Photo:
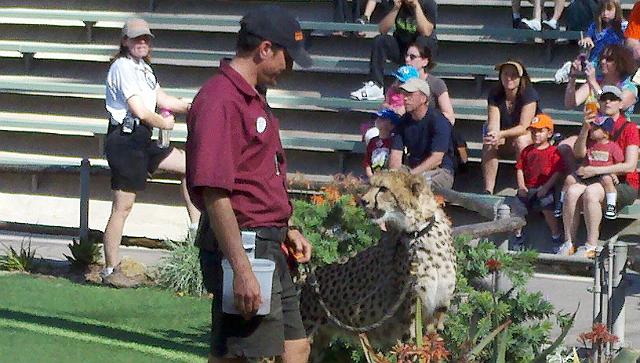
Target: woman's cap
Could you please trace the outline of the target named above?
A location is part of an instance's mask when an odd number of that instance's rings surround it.
[[[401,85],[400,88],[407,92],[411,93],[419,91],[428,97],[430,96],[430,87],[426,81],[419,78],[411,78],[406,82]]]
[[[522,77],[524,74],[524,70],[522,66],[522,65],[517,62],[513,61],[507,61],[496,65],[495,68],[499,73],[504,65],[511,65],[515,67],[518,73],[519,77]]]
[[[394,125],[398,124],[400,120],[400,116],[393,110],[389,108],[385,108],[375,112],[375,115],[381,118],[390,120]]]
[[[602,99],[605,94],[612,94],[621,100],[622,98],[622,91],[618,87],[611,85],[607,85],[603,87],[602,87],[601,91],[602,91],[598,99]]]
[[[126,36],[128,38],[135,38],[144,35],[148,35],[152,37],[156,37],[151,33],[148,23],[144,20],[140,18],[129,18],[125,23],[122,29],[122,37]]]
[[[399,67],[394,74],[395,77],[402,83],[404,83],[413,78],[418,78],[419,76],[418,70],[414,67],[409,65],[406,65]]]
[[[614,126],[614,122],[613,118],[604,116],[605,117],[601,116],[602,117],[597,117],[592,123],[593,126],[597,127],[610,134],[612,133]]]
[[[545,128],[549,129],[550,132],[553,132],[554,128],[553,122],[552,118],[548,115],[542,113],[537,115],[533,118],[529,127],[529,129],[541,129]]]
[[[304,47],[304,36],[299,23],[288,11],[281,7],[276,5],[263,5],[250,10],[240,21],[241,27],[249,33],[270,41],[277,45],[284,47],[287,52],[296,63],[305,68],[309,67],[314,63]]]

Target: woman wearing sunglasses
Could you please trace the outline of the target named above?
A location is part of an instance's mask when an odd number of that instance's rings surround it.
[[[109,126],[105,144],[105,152],[111,171],[111,188],[113,192],[113,200],[111,214],[104,233],[105,268],[101,275],[105,277],[111,274],[118,263],[118,251],[122,236],[124,224],[133,206],[137,193],[145,189],[147,176],[159,169],[182,176],[182,193],[187,205],[187,210],[193,226],[198,224],[199,213],[189,198],[184,180],[186,159],[184,151],[176,149],[171,146],[163,147],[151,140],[152,129],[171,130],[174,126],[175,121],[172,113],[186,113],[190,107],[189,103],[168,95],[161,88],[149,63],[153,36],[146,21],[134,18],[127,20],[122,30],[122,36],[119,51],[112,62],[106,80],[106,108],[110,117]],[[170,111],[161,115],[156,112],[156,107]]]
[[[429,105],[435,105],[453,125],[455,122],[455,118],[451,100],[449,95],[447,86],[443,80],[429,73],[429,71],[435,67],[431,50],[427,45],[422,42],[417,41],[409,45],[405,54],[405,64],[412,66],[418,70],[419,78],[425,80],[429,85],[431,93],[429,101]]]
[[[583,104],[592,93],[594,100],[598,98],[603,86],[607,85],[616,86],[622,90],[622,109],[625,116],[629,121],[633,111],[634,107],[638,99],[638,94],[637,87],[631,82],[630,78],[636,70],[636,65],[631,51],[623,45],[610,45],[603,50],[599,60],[599,67],[600,74],[597,74],[596,69],[590,62],[584,62],[578,58],[573,62],[571,69],[568,83],[566,87],[564,102],[566,109],[572,109]],[[582,71],[586,78],[586,82],[576,89],[576,78]]]
[[[617,87],[622,90],[621,105],[622,113],[629,122],[638,99],[638,91],[636,85],[631,82],[630,78],[636,70],[636,65],[632,55],[632,51],[622,45],[609,45],[603,50],[599,60],[599,74],[590,62],[583,62],[579,57],[573,62],[565,92],[564,102],[566,109],[572,109],[586,103],[588,98],[593,105],[602,93],[602,88],[608,85]],[[562,141],[558,149],[568,174],[577,168],[573,149],[577,136],[571,136]],[[576,77],[581,72],[585,74],[586,82],[576,89]]]

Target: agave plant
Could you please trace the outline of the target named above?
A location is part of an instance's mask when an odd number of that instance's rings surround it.
[[[6,254],[7,255],[0,259],[0,270],[15,271],[31,271],[34,265],[34,262],[36,249],[31,247],[31,241],[29,241],[26,247],[24,246],[24,242],[22,242],[18,251],[17,251],[11,246],[5,246]]]
[[[71,263],[73,267],[79,268],[81,269],[93,264],[97,263],[101,257],[101,253],[100,248],[97,244],[90,240],[85,241],[73,239],[72,243],[68,244],[68,246],[71,252],[71,256],[64,254],[65,258]]]

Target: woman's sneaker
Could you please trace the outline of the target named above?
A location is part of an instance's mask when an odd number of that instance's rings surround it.
[[[590,245],[585,244],[585,245],[579,247],[575,253],[576,258],[577,257],[584,257],[592,259],[596,257],[598,250],[598,246]]]
[[[569,81],[570,71],[571,73],[572,62],[568,61],[568,62],[564,63],[562,67],[556,71],[555,76],[554,74],[554,79],[557,84],[566,83]]]
[[[541,23],[540,20],[532,19],[522,19],[521,22],[521,28],[537,31],[541,31],[542,29]]]
[[[618,214],[617,211],[616,205],[610,204],[608,204],[605,211],[604,216],[607,219],[612,220],[617,219]]]
[[[364,25],[369,23],[369,18],[365,16],[363,16],[355,20],[355,23]],[[366,35],[365,32],[361,31],[354,32],[354,34],[358,37],[363,37]]]
[[[377,84],[373,81],[369,81],[364,83],[363,87],[354,91],[350,93],[351,99],[362,100],[366,100],[370,101],[375,100],[384,100],[384,91],[382,87]]]
[[[565,256],[569,256],[574,254],[575,253],[575,249],[572,243],[567,241],[568,242],[564,242],[558,249],[558,251],[556,254]]]
[[[558,25],[556,20],[552,19],[548,20],[544,20],[542,21],[542,25],[543,29],[548,30],[556,30],[558,29]]]
[[[563,217],[562,216],[563,203],[561,201],[557,201],[559,202],[556,202],[554,210],[554,217],[559,218]]]

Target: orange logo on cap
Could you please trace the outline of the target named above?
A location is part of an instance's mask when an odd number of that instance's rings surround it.
[[[298,31],[294,33],[294,37],[295,41],[300,41],[304,39],[303,33],[300,31]]]

